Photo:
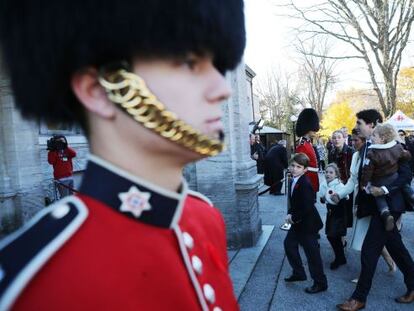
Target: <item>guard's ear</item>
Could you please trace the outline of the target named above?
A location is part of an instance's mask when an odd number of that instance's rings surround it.
[[[115,105],[111,102],[109,100],[104,89],[100,84],[98,78],[99,77],[98,72],[95,68],[90,67],[79,71],[74,74],[71,79],[71,86],[74,93],[78,99],[85,108],[89,112],[99,116],[106,119],[113,119],[116,113],[115,109],[116,109]]]

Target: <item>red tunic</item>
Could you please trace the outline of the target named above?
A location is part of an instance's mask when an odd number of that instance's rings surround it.
[[[316,154],[314,149],[311,143],[307,138],[303,137],[299,140],[299,142],[296,148],[296,153],[304,153],[308,156],[310,161],[309,164],[308,170],[306,174],[306,175],[309,179],[315,192],[316,192],[320,191],[319,190],[318,167]]]
[[[185,184],[181,194],[170,195],[163,190],[158,191],[147,184],[143,186],[123,178],[119,182],[116,176],[109,184],[107,178],[112,174],[97,168],[102,190],[95,185],[89,183],[97,178],[89,178],[88,168],[85,180],[89,187],[80,187],[85,194],[71,200],[86,211],[88,215],[82,224],[43,266],[24,288],[13,305],[13,310],[156,310],[238,310],[237,302],[234,296],[232,284],[229,276],[224,223],[220,212],[209,203],[186,189]],[[139,217],[118,209],[119,203],[140,207],[149,206]],[[119,193],[129,193],[137,201],[126,199],[119,202]],[[138,201],[143,196],[133,196],[137,193],[150,196],[148,201]],[[109,189],[117,189],[114,193],[110,193]]]

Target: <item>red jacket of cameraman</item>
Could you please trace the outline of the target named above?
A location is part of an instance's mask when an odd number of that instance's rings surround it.
[[[69,147],[63,150],[53,151],[49,151],[48,156],[48,163],[52,165],[54,170],[53,174],[55,179],[59,179],[72,176],[73,170],[72,158],[76,157],[76,151]]]

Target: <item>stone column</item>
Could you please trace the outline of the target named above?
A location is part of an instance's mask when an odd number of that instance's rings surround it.
[[[14,100],[10,90],[9,81],[5,75],[0,63],[0,142],[1,146],[0,159],[0,216],[1,220],[0,227],[4,233],[15,229],[28,219],[38,210],[44,206],[44,198],[42,186],[41,187],[42,176],[39,163],[40,163],[38,141],[39,125],[35,122],[28,122],[22,119],[18,110],[15,109]]]
[[[1,76],[0,77],[0,156],[0,233],[0,237],[4,234],[9,233],[21,225],[22,221],[21,216],[21,210],[15,209],[17,195],[17,191],[10,174],[9,159],[13,157],[13,153],[7,144],[9,143],[7,129],[10,125],[10,113],[9,106],[6,104],[7,98],[10,94],[8,80]]]
[[[261,177],[256,174],[256,164],[250,158],[249,131],[248,127],[250,112],[250,108],[247,101],[245,67],[242,63],[236,70],[229,75],[228,79],[233,91],[232,96],[223,107],[224,111],[224,123],[227,147],[226,151],[215,157],[200,161],[187,167],[185,171],[185,176],[193,189],[202,193],[212,200],[215,206],[221,210],[224,216],[226,224],[228,244],[230,248],[248,247],[255,244],[261,232],[261,222],[258,211],[258,187]]]

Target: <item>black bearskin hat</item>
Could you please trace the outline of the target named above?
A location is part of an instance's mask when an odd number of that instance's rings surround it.
[[[299,114],[298,119],[296,123],[296,135],[300,137],[303,136],[310,131],[315,131],[315,132],[319,131],[320,128],[319,123],[319,118],[316,111],[314,109],[310,108],[306,108]]]
[[[74,73],[88,66],[99,67],[123,61],[131,62],[135,58],[139,59],[160,58],[180,59],[191,53],[202,56],[211,55],[215,66],[222,73],[235,68],[242,58],[245,45],[245,28],[243,8],[243,0],[171,0],[167,1],[155,0],[25,0],[21,1],[9,0],[0,0],[0,34],[1,54],[5,68],[11,79],[11,84],[17,105],[24,116],[47,121],[68,123],[83,122],[84,113],[70,86],[70,79]]]

